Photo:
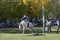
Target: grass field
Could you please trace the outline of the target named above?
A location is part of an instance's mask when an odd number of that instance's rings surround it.
[[[27,33],[23,34],[20,32],[18,28],[4,28],[0,29],[0,40],[60,40],[60,32],[58,35],[55,30],[53,31],[51,32],[53,33],[48,33],[46,32],[45,34],[33,35],[31,33]],[[39,30],[38,32],[40,33]]]

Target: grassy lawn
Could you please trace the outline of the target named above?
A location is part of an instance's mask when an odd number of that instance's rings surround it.
[[[60,40],[60,33],[58,34],[57,35],[55,29],[52,33],[48,33],[46,32],[44,36],[44,34],[34,35],[34,37],[31,33],[27,34],[29,33],[22,34],[19,30],[18,28],[5,28],[3,29],[4,28],[0,29],[0,40]],[[40,33],[39,30],[38,32]]]

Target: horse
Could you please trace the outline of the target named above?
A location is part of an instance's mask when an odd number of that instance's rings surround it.
[[[57,22],[57,34],[59,32],[60,26],[60,19],[57,19],[56,24]]]
[[[51,20],[47,20],[46,23],[46,24],[48,27],[48,32],[51,32],[51,28],[52,22]]]
[[[49,20],[50,21],[47,21],[48,28],[48,32],[51,32],[51,27],[54,23],[55,21],[55,23],[57,27],[57,34],[59,32],[60,24],[60,20],[58,19],[54,21]]]
[[[19,29],[23,31],[23,35],[27,27],[29,27],[29,32],[30,30],[33,34],[33,31],[37,32],[36,31],[34,28],[34,27],[33,23],[32,23],[28,21],[25,20],[27,19],[23,20],[19,23]],[[29,24],[29,25],[28,26],[28,24]]]

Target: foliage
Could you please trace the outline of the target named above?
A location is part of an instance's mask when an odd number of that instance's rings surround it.
[[[31,1],[27,0],[16,0],[18,1],[10,0],[11,1],[7,0],[2,1],[4,2],[0,2],[0,19],[9,19],[7,18],[14,19],[15,18],[19,19],[25,14],[29,16],[30,18],[37,17],[42,17],[42,11],[41,13],[42,5],[44,5],[45,9],[45,15],[46,17],[50,17],[52,14],[52,18],[57,17],[55,16],[59,15],[60,12],[59,11],[60,6],[59,3],[60,5],[59,1],[51,0],[29,0]]]

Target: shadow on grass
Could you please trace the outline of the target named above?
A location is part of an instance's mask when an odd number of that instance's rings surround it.
[[[45,36],[45,34],[41,33],[35,34],[37,33],[30,35],[26,35],[29,36]]]

